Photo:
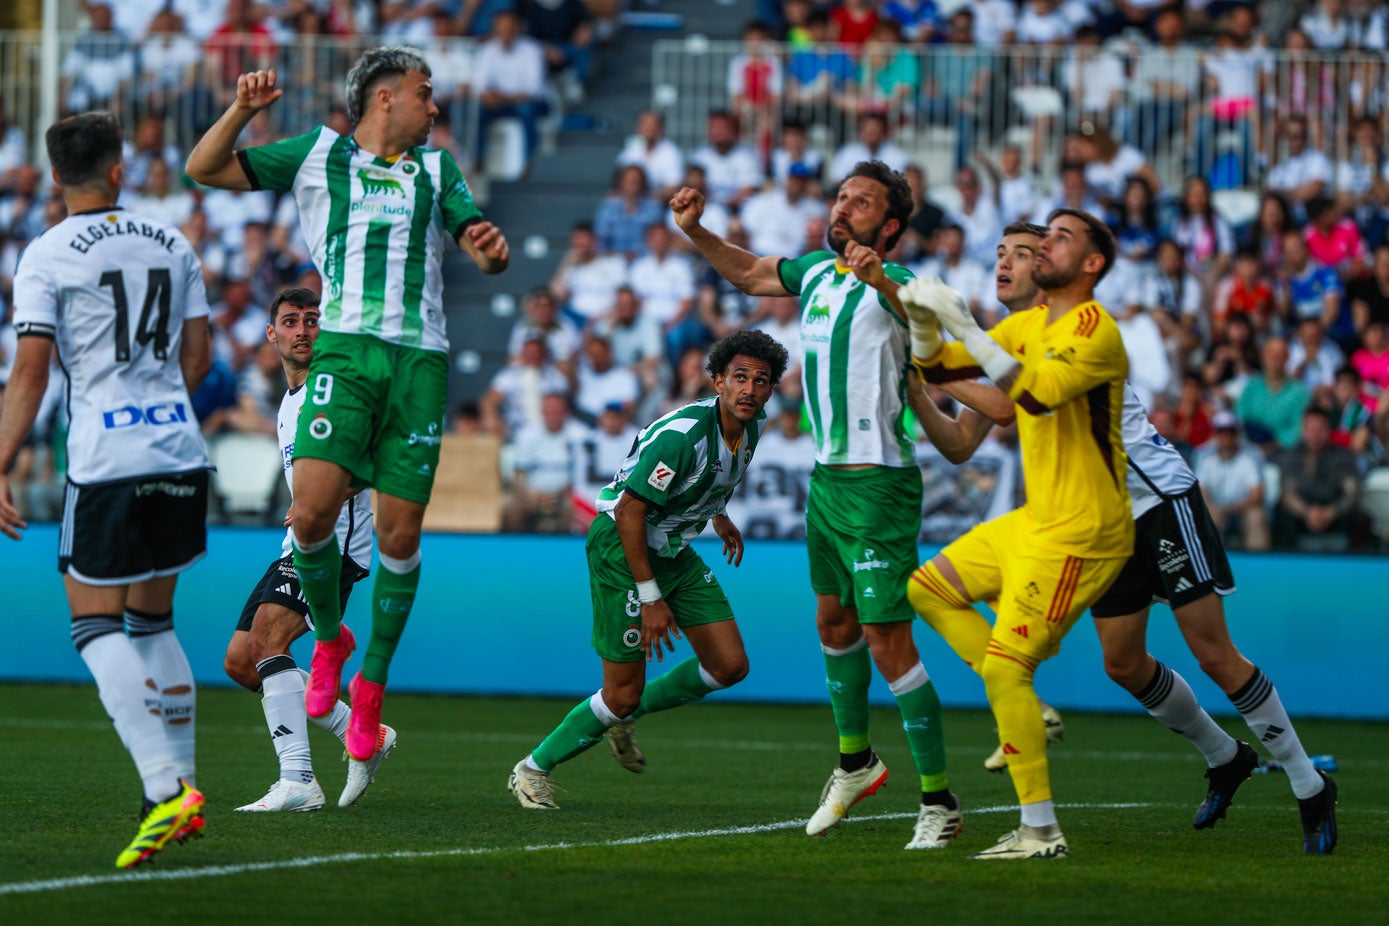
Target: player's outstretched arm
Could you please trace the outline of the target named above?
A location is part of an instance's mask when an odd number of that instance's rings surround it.
[[[31,430],[47,385],[53,341],[40,335],[19,338],[15,361],[0,409],[0,532],[14,540],[20,539],[20,532],[28,526],[13,504],[7,475],[23,442]]]
[[[284,93],[276,86],[277,78],[275,69],[266,71],[256,71],[238,76],[236,98],[226,111],[202,137],[190,152],[185,169],[191,179],[207,186],[232,190],[251,190],[252,185],[235,154],[236,139],[256,113],[270,105]]]
[[[497,274],[505,270],[509,264],[509,246],[505,237],[498,227],[489,222],[481,221],[469,225],[457,239],[460,246],[483,272],[489,274]]]
[[[669,204],[678,226],[719,274],[744,293],[756,296],[786,296],[788,292],[781,280],[778,270],[781,258],[775,257],[760,257],[732,244],[704,228],[700,222],[704,206],[704,196],[697,190],[685,186],[673,195]]]
[[[899,295],[910,315],[920,309],[928,311],[935,316],[942,328],[950,332],[979,364],[985,373],[1002,389],[1010,391],[1021,369],[1016,359],[1001,347],[985,332],[980,328],[962,297],[946,284],[936,278],[919,278],[908,282]]]

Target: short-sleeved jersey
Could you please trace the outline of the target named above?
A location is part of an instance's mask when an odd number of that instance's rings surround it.
[[[68,479],[79,485],[206,468],[209,461],[179,363],[185,321],[209,315],[200,262],[185,239],[175,228],[116,207],[71,215],[28,245],[19,262],[14,283],[14,325],[19,335],[52,337],[68,378]]]
[[[777,265],[782,285],[801,300],[802,371],[803,391],[809,410],[818,463],[828,465],[865,464],[895,467],[914,466],[912,445],[903,423],[909,337],[906,325],[877,291],[863,282],[830,251],[818,251]],[[884,263],[887,276],[900,284],[913,279],[913,273],[898,264]]]
[[[443,305],[442,255],[445,235],[456,238],[481,216],[459,167],[447,151],[411,148],[392,162],[360,149],[354,140],[323,126],[307,134],[237,153],[253,188],[292,192],[300,210],[301,229],[324,284],[321,330],[374,336],[403,346],[440,351],[448,350]]]
[[[1160,435],[1150,422],[1147,411],[1127,381],[1124,387],[1122,434],[1128,460],[1127,485],[1131,501],[1132,515],[1135,520],[1167,499],[1182,495],[1196,483],[1195,475],[1178,450]]]
[[[341,552],[362,568],[369,568],[371,562],[374,536],[374,523],[369,490],[364,489],[351,497],[341,508],[335,527],[339,547]],[[299,416],[304,403],[307,390],[302,386],[287,391],[282,399],[277,418],[277,432],[286,483],[293,492],[293,454]],[[292,554],[293,529],[289,528],[282,543],[282,555]]]
[[[724,512],[729,498],[747,470],[765,422],[765,412],[747,425],[737,447],[727,445],[719,425],[718,396],[688,404],[663,416],[638,433],[637,441],[613,480],[600,491],[596,504],[598,511],[616,520],[615,509],[624,491],[644,500],[650,508],[647,518],[648,547],[658,556],[672,559],[702,532],[709,519]]]
[[[1017,418],[1027,496],[1026,510],[1036,532],[1033,537],[1018,540],[1053,552],[1093,559],[1128,557],[1132,553],[1134,530],[1126,479],[1127,459],[1121,427],[1128,362],[1117,324],[1099,304],[1091,300],[1072,309],[1050,325],[1045,304],[1010,315],[988,332],[996,343],[1021,363],[1021,372],[1009,393],[1020,410]],[[962,344],[951,342],[925,370],[927,381],[938,382],[983,374]]]

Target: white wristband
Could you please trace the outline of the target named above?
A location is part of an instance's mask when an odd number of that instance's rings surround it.
[[[655,578],[649,580],[639,581],[636,584],[638,599],[641,604],[650,604],[660,600],[663,596]]]
[[[980,365],[987,376],[996,383],[1017,365],[1017,360],[1000,347],[987,333],[977,328],[972,328],[965,333],[962,344]]]

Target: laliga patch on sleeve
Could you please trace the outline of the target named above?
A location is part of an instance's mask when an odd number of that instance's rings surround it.
[[[660,491],[665,491],[669,486],[675,474],[674,470],[662,461],[658,461],[648,478],[648,484]]]

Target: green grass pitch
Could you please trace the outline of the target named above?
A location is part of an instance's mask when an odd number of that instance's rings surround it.
[[[1242,788],[1228,818],[1211,831],[1193,831],[1190,817],[1204,793],[1203,764],[1191,746],[1144,716],[1067,715],[1067,740],[1051,749],[1053,782],[1072,857],[1052,862],[980,863],[966,858],[1017,824],[1011,785],[981,768],[993,744],[990,718],[982,712],[946,710],[953,787],[965,805],[965,830],[949,850],[906,853],[919,790],[895,711],[874,711],[875,745],[893,773],[885,789],[859,806],[850,822],[825,838],[807,838],[802,829],[836,756],[828,707],[703,704],[646,718],[638,727],[649,770],[639,777],[620,769],[601,745],[556,771],[561,812],[523,811],[504,787],[510,768],[571,706],[561,701],[391,696],[385,718],[400,730],[399,746],[359,805],[342,811],[334,806],[345,775],[337,742],[315,728],[311,738],[330,807],[311,814],[240,815],[230,809],[259,797],[277,774],[256,696],[211,688],[199,694],[199,783],[208,796],[207,834],[128,874],[114,871],[114,856],[136,830],[137,778],[90,687],[0,686],[0,821],[0,923],[222,923],[798,924],[1117,923],[1389,923],[1389,731],[1384,724],[1301,721],[1299,731],[1310,750],[1339,758],[1341,844],[1332,857],[1303,857],[1296,806],[1283,774],[1257,775]],[[1229,718],[1221,724],[1240,738],[1249,731]]]

